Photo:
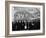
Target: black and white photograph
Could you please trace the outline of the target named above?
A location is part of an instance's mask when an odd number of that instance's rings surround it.
[[[40,8],[32,7],[13,7],[12,18],[12,31],[16,31],[27,30],[40,30]]]

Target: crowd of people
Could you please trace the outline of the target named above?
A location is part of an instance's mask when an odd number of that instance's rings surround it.
[[[16,23],[13,23],[12,21],[12,30],[15,31],[27,30],[39,30],[40,28],[40,20],[31,22],[30,20],[30,22],[26,21],[21,21],[23,20],[19,21],[20,20],[14,22]]]

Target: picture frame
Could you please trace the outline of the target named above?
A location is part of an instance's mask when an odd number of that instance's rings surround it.
[[[6,37],[18,37],[18,36],[35,36],[35,35],[44,35],[45,34],[45,3],[34,3],[34,2],[19,2],[19,1],[7,1],[5,2],[5,35]],[[14,15],[14,11],[16,12],[16,10],[18,11],[19,10],[20,13],[22,11],[25,9],[25,10],[30,10],[30,12],[31,12],[32,8],[33,10],[36,10],[35,8],[39,9],[40,12],[38,13],[40,15],[38,17],[40,17],[39,20],[41,20],[41,22],[40,22],[41,24],[39,24],[40,26],[37,26],[37,31],[35,27],[31,27],[30,30],[29,29],[24,29],[22,26],[23,30],[22,29],[19,29],[17,30],[17,29],[16,30],[13,30],[14,28],[13,28],[12,20],[11,19],[12,19],[12,14]],[[21,14],[20,17],[21,17],[21,21],[23,16]],[[12,9],[13,6],[13,9],[16,9],[13,11]],[[31,19],[32,20],[32,19],[36,19],[36,18],[33,18]],[[36,16],[35,17],[37,16],[37,13],[36,13]],[[30,20],[28,19],[30,23]],[[40,29],[43,29],[40,31]],[[31,21],[32,24],[33,22]],[[32,14],[33,12],[31,13]],[[39,29],[39,32],[38,29]],[[40,27],[38,28],[38,27]],[[12,32],[12,31],[14,31]],[[12,11],[12,12],[11,11]],[[26,11],[27,12],[27,11]],[[37,11],[36,11],[37,12]],[[13,13],[12,13],[13,12]],[[23,12],[24,13],[24,12]],[[39,13],[40,13],[40,14]],[[29,14],[30,15],[30,14]],[[18,18],[19,18],[19,17]],[[27,17],[28,18],[28,17]],[[15,18],[16,19],[16,18]],[[25,18],[26,19],[26,18]],[[35,21],[36,22],[36,21]],[[37,24],[37,23],[36,23]],[[31,28],[32,28],[32,29]],[[35,30],[34,30],[35,29]],[[36,30],[36,31],[35,31]],[[14,33],[13,33],[14,32]]]

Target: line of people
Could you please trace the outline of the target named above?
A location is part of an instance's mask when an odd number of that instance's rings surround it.
[[[40,29],[40,21],[35,22],[37,21],[32,22],[24,21],[20,20],[22,21],[16,21],[14,24],[12,21],[12,30],[15,31],[26,30],[36,30]]]

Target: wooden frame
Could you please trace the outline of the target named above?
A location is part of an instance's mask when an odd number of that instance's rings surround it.
[[[5,12],[6,10],[5,15],[5,35],[6,37],[10,37],[14,36],[12,37],[24,36],[29,36],[40,35],[44,35],[45,33],[45,4],[43,3],[35,3],[31,2],[33,3],[27,2],[23,2],[11,1],[6,1],[5,4],[6,8],[5,6]],[[11,34],[10,36],[9,31],[9,9],[8,11],[9,7],[9,4],[13,3],[11,4],[20,3],[27,4],[31,5],[29,4],[34,5],[42,5],[43,7],[43,33],[38,33],[36,34],[37,33],[31,34],[19,34],[15,35],[17,34]]]

